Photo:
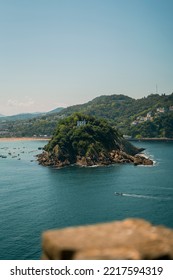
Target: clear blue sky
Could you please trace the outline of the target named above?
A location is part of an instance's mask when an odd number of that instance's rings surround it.
[[[139,98],[156,92],[156,83],[158,87],[158,92],[169,94],[173,91],[173,0],[167,0],[4,0],[0,0],[0,113],[8,115],[23,112],[48,111],[57,107],[83,103],[103,94],[124,94],[135,98]]]

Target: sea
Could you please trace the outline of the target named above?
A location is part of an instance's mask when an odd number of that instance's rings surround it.
[[[147,220],[155,225],[163,225],[173,229],[173,142],[133,142],[134,145],[145,148],[144,154],[154,160],[154,166],[136,166],[129,164],[119,164],[103,167],[78,167],[74,166],[58,169],[40,166],[36,159],[36,155],[40,153],[46,142],[41,140],[37,141],[6,141],[0,142],[0,260],[39,260],[41,257],[41,248],[42,234],[45,230],[62,228],[73,226],[115,221],[131,218],[139,218]],[[114,195],[116,192],[124,194],[119,196]]]

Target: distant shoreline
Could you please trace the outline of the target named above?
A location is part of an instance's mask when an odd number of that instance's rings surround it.
[[[126,140],[130,141],[138,141],[136,142],[145,141],[150,141],[155,142],[153,141],[158,142],[167,142],[171,141],[169,142],[173,141],[173,138],[142,138],[138,139],[136,138],[133,138],[129,139]]]
[[[0,142],[11,141],[11,142],[16,141],[41,141],[39,140],[44,141],[48,141],[52,138],[50,137],[3,137],[1,138],[0,136]],[[136,142],[144,141],[150,141],[155,142],[153,141],[164,142],[173,141],[173,138],[139,138],[141,139],[134,138],[130,138],[125,140],[132,141],[138,141]]]
[[[50,139],[51,138],[41,137],[3,137],[5,138],[0,138],[0,142],[11,141],[11,142],[18,141],[41,141],[39,140],[44,141],[42,140],[46,141],[49,141]]]

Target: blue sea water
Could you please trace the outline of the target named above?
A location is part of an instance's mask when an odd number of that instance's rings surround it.
[[[105,222],[130,218],[143,218],[155,224],[161,224],[173,228],[173,143],[163,142],[132,142],[137,146],[146,148],[145,153],[151,157],[155,162],[154,167],[144,166],[135,166],[128,164],[121,165],[121,164],[105,167],[94,167],[90,168],[82,167],[68,167],[61,169],[56,169],[40,166],[36,161],[35,155],[39,153],[38,147],[43,147],[46,141],[17,141],[15,142],[0,142],[0,155],[8,156],[5,158],[0,157],[0,259],[39,259],[41,255],[41,238],[42,232],[48,229],[60,228],[70,226]],[[115,196],[114,192],[120,192],[124,194],[123,196]]]

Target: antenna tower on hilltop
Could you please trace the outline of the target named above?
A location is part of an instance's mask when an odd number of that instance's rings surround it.
[[[158,94],[158,87],[156,83],[156,94]]]

